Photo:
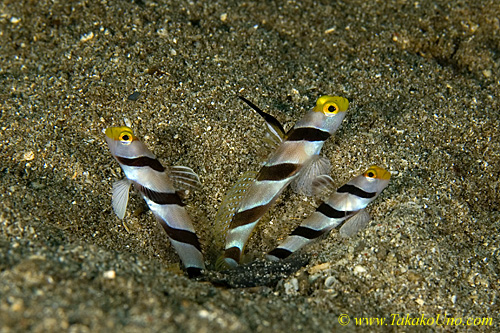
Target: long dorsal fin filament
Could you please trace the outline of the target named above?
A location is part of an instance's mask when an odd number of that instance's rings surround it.
[[[250,101],[245,98],[241,96],[237,96],[258,113],[265,121],[271,134],[279,138],[280,143],[281,142],[285,136],[285,132],[283,127],[279,121],[273,116],[263,111],[258,107]]]

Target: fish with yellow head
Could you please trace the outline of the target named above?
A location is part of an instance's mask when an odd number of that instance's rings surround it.
[[[196,188],[199,184],[199,178],[191,168],[180,166],[172,167],[168,169],[163,166],[149,149],[137,138],[128,126],[106,128],[105,132],[107,144],[113,157],[117,160],[125,175],[125,179],[113,183],[113,194],[112,203],[114,211],[120,219],[124,218],[129,196],[130,186],[133,184],[143,197],[159,223],[165,231],[184,265],[189,276],[198,276],[205,267],[201,247],[190,217],[185,209],[184,204],[177,193],[178,190]]]
[[[376,198],[388,184],[391,176],[390,172],[380,167],[373,165],[362,174],[352,179],[332,193],[325,201],[318,206],[316,210],[297,227],[293,231],[280,245],[268,253],[267,258],[272,260],[285,259],[293,253],[311,242],[335,228],[340,228],[339,232],[341,236],[349,237],[355,234],[367,225],[370,219],[369,215],[365,210],[366,206]],[[321,192],[333,187],[333,181],[329,175],[320,175],[312,182],[316,192]]]
[[[226,266],[233,267],[239,264],[244,247],[256,225],[265,213],[269,210],[283,190],[290,184],[295,191],[311,195],[311,186],[313,179],[322,174],[328,174],[330,167],[329,160],[318,156],[324,143],[340,126],[344,117],[349,104],[348,99],[338,96],[321,96],[312,110],[306,114],[286,133],[277,119],[261,110],[247,99],[239,97],[264,118],[268,127],[268,136],[277,144],[274,151],[252,181],[245,181],[246,187],[242,196],[239,190],[237,205],[229,199],[235,208],[230,214],[217,214],[226,218],[221,224],[229,224],[223,257]],[[238,181],[237,186],[242,186]]]

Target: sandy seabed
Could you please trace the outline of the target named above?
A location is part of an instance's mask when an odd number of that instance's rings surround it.
[[[198,3],[179,1],[3,1],[0,5],[0,332],[110,332],[160,331],[165,332],[259,332],[359,330],[410,330],[466,329],[480,319],[489,326],[473,326],[477,330],[498,330],[500,161],[500,5],[497,1],[341,2],[283,1]],[[213,220],[224,194],[244,171],[258,170],[268,153],[261,140],[266,128],[261,118],[235,97],[242,94],[290,128],[324,94],[344,95],[351,102],[341,129],[325,145],[322,152],[333,164],[332,176],[339,186],[375,163],[392,171],[391,184],[369,208],[373,221],[353,239],[341,239],[336,231],[302,251],[311,257],[308,265],[270,287],[228,288],[189,279],[180,271],[176,254],[139,195],[132,195],[126,218],[121,222],[111,210],[111,184],[123,175],[105,146],[103,128],[129,123],[164,165],[187,165],[201,176],[204,189],[189,196],[186,206],[194,221],[211,269],[220,251],[222,237]],[[272,248],[313,211],[321,198],[307,198],[287,190],[265,217],[246,248],[256,258]],[[356,324],[356,318],[386,318],[385,325]],[[406,318],[426,318],[410,325]],[[136,91],[139,98],[127,98]]]

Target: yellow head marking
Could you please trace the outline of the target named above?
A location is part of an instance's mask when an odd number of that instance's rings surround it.
[[[364,176],[368,178],[376,179],[389,180],[391,176],[390,172],[386,170],[375,165],[372,165],[364,174]]]
[[[340,112],[344,112],[347,110],[349,103],[347,99],[342,97],[336,96],[331,96],[325,95],[318,98],[318,99],[314,108],[313,111],[318,112],[322,112],[327,116],[331,116],[336,114]]]
[[[119,141],[125,144],[129,144],[136,138],[133,134],[132,130],[128,127],[124,126],[120,127],[113,127],[107,128],[105,133],[107,137],[116,141]]]

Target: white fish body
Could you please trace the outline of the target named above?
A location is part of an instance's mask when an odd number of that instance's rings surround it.
[[[113,208],[119,219],[124,217],[129,195],[130,185],[134,184],[135,188],[139,191],[159,223],[166,232],[190,276],[199,275],[205,267],[201,247],[190,217],[185,209],[181,199],[177,194],[175,185],[180,183],[189,188],[195,187],[199,181],[197,175],[190,169],[186,167],[173,167],[170,173],[173,177],[170,177],[167,171],[156,158],[139,139],[135,137],[131,129],[127,127],[111,127],[106,130],[106,141],[114,158],[118,161],[127,179],[116,182],[113,186]]]
[[[267,257],[272,260],[284,259],[304,246],[335,228],[341,226],[339,233],[345,237],[349,237],[353,235],[358,231],[366,226],[370,218],[369,214],[365,211],[365,207],[377,197],[388,184],[390,179],[390,173],[382,168],[375,166],[371,166],[367,171],[353,179],[333,192],[325,202],[324,202],[307,218],[278,246],[268,253]],[[319,176],[315,185],[323,189],[333,182],[329,176]]]
[[[300,177],[304,176],[310,178],[329,171],[329,162],[325,159],[320,158],[319,154],[324,143],[339,127],[345,115],[348,105],[347,99],[335,96],[323,96],[318,99],[315,108],[295,124],[289,132],[285,134],[282,127],[275,118],[263,112],[250,102],[242,98],[242,99],[264,117],[274,141],[282,141],[271,155],[256,177],[254,182],[250,184],[232,217],[226,239],[225,250],[223,256],[227,265],[233,267],[239,264],[244,247],[257,223],[273,204],[284,189],[294,180],[300,185],[295,188],[303,188],[310,184],[312,180]],[[306,172],[311,170],[315,172]]]

